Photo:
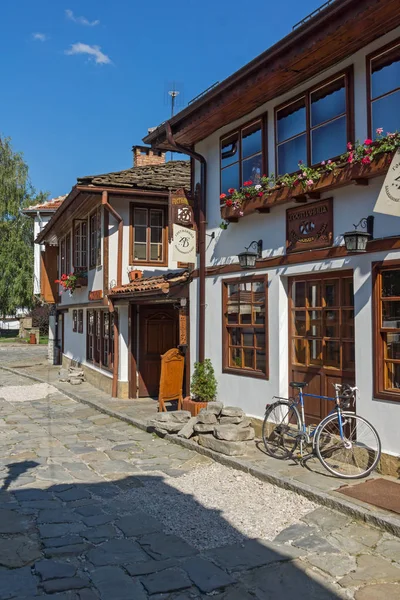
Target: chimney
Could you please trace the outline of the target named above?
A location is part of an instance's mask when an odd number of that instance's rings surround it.
[[[160,150],[155,150],[147,146],[135,145],[132,147],[133,155],[133,167],[139,167],[153,165],[160,165],[165,164],[166,153]]]

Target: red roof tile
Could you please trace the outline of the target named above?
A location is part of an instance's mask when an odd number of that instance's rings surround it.
[[[29,212],[44,211],[55,212],[61,205],[67,196],[68,195],[63,195],[58,197],[51,199],[46,202],[35,205],[30,206],[23,210],[24,213]]]
[[[189,278],[189,271],[183,271],[176,273],[169,272],[161,275],[139,278],[127,284],[117,287],[113,287],[108,294],[110,296],[119,296],[123,294],[128,294],[150,292],[160,292],[167,294],[171,286],[186,282]]]

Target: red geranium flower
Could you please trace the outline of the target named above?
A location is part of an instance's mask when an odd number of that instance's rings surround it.
[[[263,196],[263,192],[261,190],[259,193],[258,191],[258,196],[261,197]]]
[[[225,204],[227,207],[231,207],[233,205],[233,201],[231,199],[227,199],[225,203]]]
[[[370,146],[373,142],[373,140],[369,138],[367,138],[364,142],[365,145]]]
[[[371,162],[371,160],[369,156],[367,156],[363,158],[361,162],[364,164],[370,164]]]
[[[228,191],[229,194],[233,194],[235,192],[235,188],[229,188]]]
[[[220,199],[222,199],[226,198],[226,194],[222,193],[221,195],[220,193]]]

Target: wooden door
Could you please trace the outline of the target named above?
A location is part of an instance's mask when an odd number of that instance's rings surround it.
[[[309,384],[305,391],[312,394],[334,396],[333,383],[349,383],[354,385],[355,375],[354,332],[354,306],[353,273],[348,271],[320,275],[304,276],[290,279],[289,290],[289,318],[290,368],[289,375],[290,381],[307,381]],[[319,422],[331,411],[334,405],[330,401],[311,398],[305,398],[306,423],[310,424]]]
[[[140,307],[139,318],[139,397],[145,397],[149,396],[158,397],[161,368],[161,355],[173,348],[177,347],[178,341],[178,311],[173,308],[168,306],[164,307],[160,305],[159,307]]]

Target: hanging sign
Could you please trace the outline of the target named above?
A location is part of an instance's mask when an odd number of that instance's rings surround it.
[[[173,223],[172,227],[173,231],[173,240],[172,245],[173,249],[172,254],[172,260],[177,262],[194,263],[196,262],[196,231]]]
[[[291,208],[286,211],[286,224],[287,228],[286,239],[286,249],[287,253],[303,251],[312,249],[323,248],[331,246],[333,241],[333,210],[332,197],[325,200],[297,208]]]
[[[398,148],[393,158],[374,208],[374,212],[376,212],[394,216],[400,216],[400,148]]]
[[[91,290],[93,291],[89,291],[88,296],[89,301],[95,301],[99,300],[103,298],[103,291],[101,290]]]

